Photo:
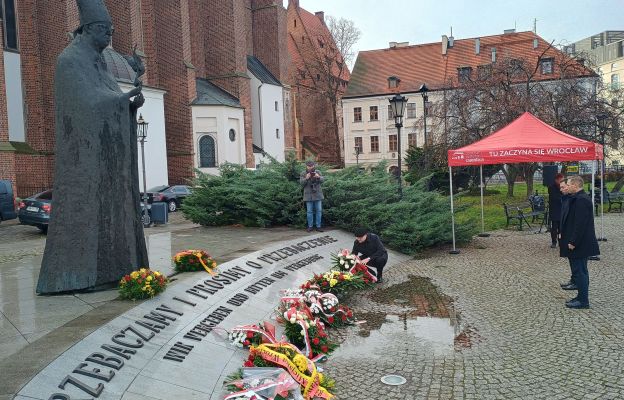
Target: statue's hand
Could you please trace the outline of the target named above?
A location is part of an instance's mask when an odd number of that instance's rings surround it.
[[[142,83],[140,80],[137,85],[132,89],[123,95],[129,100],[132,98],[142,93]]]
[[[136,96],[135,96],[131,103],[132,106],[137,109],[143,106],[145,102],[144,94],[140,93]]]
[[[140,78],[145,72],[145,67],[141,58],[138,54],[137,51],[137,46],[135,45],[133,50],[133,54],[130,56],[124,56],[124,57],[131,67],[136,73],[136,79]]]

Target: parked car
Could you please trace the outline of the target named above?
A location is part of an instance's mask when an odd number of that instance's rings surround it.
[[[11,182],[7,180],[0,180],[0,221],[8,220],[17,218],[16,209],[16,204]]]
[[[191,188],[185,185],[164,185],[158,186],[152,188],[147,191],[148,197],[148,204],[155,202],[167,202],[169,212],[175,212],[182,204],[184,199],[191,194]],[[141,192],[141,201],[143,196]]]
[[[39,193],[21,201],[19,205],[18,217],[21,224],[35,226],[43,233],[47,233],[50,217],[52,205],[52,190],[49,190]]]

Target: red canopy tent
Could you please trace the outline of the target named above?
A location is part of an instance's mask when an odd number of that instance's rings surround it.
[[[481,190],[482,228],[484,228],[483,215],[483,184],[482,165],[535,162],[576,161],[597,160],[603,159],[603,146],[593,142],[583,140],[558,130],[540,120],[528,112],[525,112],[513,122],[485,138],[462,148],[448,151],[448,158],[451,192],[451,205],[453,229],[453,252],[456,252],[455,245],[452,173],[452,166],[481,166]]]

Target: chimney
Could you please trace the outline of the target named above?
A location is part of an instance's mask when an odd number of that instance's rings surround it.
[[[480,54],[480,38],[476,38],[475,41],[475,54],[478,55]]]
[[[537,38],[536,37],[533,41],[533,49],[537,49],[538,47],[538,45],[539,43]]]
[[[321,20],[321,22],[325,23],[324,16],[324,12],[322,11],[317,11],[316,13],[315,11],[315,15]]]
[[[504,34],[511,34],[516,32],[516,30],[514,29],[506,29],[505,31],[504,29]]]
[[[389,42],[389,48],[392,49],[396,48],[398,43],[393,41],[394,42]]]
[[[442,35],[442,55],[446,55],[447,53],[449,41],[447,36],[446,35]]]
[[[300,0],[289,0],[289,8],[291,5],[297,9],[300,8],[299,1]]]
[[[448,48],[452,48],[454,44],[454,37],[452,36],[450,36],[448,40],[449,40]]]

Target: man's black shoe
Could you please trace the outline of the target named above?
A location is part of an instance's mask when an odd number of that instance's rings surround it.
[[[573,285],[574,284],[570,279],[570,281],[563,283],[560,284],[560,285],[562,288],[569,285]]]
[[[578,301],[578,298],[576,297],[567,301],[566,302],[565,304],[567,305]]]
[[[571,283],[570,284],[563,286],[560,287],[564,290],[578,290],[577,286],[575,284]]]
[[[379,278],[378,280],[377,278],[377,283],[380,284],[384,282],[383,278]]]
[[[312,232],[313,230],[313,228],[312,227],[308,227],[307,230],[307,232]]]
[[[590,308],[589,304],[584,304],[577,300],[576,300],[572,302],[566,302],[566,304],[565,304],[567,308],[578,309],[586,309]]]
[[[556,243],[552,243],[550,247],[554,249],[555,247],[556,249],[557,245]]]
[[[322,228],[318,227],[316,229],[317,232],[324,232],[324,230]]]

